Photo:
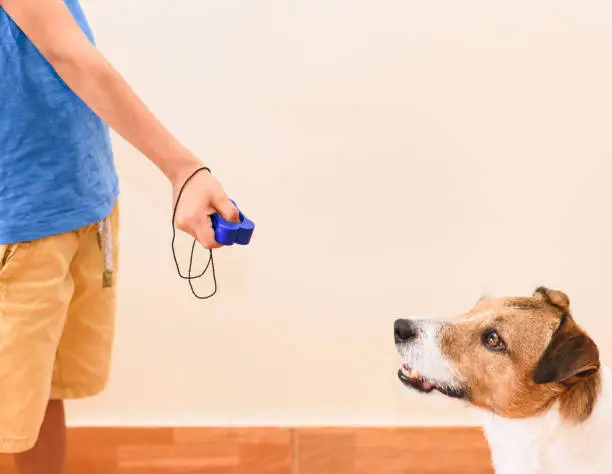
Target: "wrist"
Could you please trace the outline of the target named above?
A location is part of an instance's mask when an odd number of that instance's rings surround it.
[[[204,167],[203,162],[196,157],[190,154],[173,160],[172,160],[168,170],[164,172],[164,173],[173,186],[182,186],[185,182],[196,170]]]

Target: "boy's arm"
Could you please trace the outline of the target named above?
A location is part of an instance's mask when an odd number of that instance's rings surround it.
[[[103,120],[120,135],[145,155],[163,172],[173,185],[175,199],[178,191],[184,182],[202,163],[174,137],[148,109],[118,72],[92,44],[73,18],[63,0],[0,0],[0,5],[30,39],[71,89]],[[207,248],[217,247],[208,216],[218,211],[225,219],[236,220],[237,211],[216,179],[208,172],[200,172],[190,183],[184,191],[177,214],[177,227],[191,234]]]

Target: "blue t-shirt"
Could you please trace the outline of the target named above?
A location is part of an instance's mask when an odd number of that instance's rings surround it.
[[[111,213],[118,195],[118,179],[115,171],[108,127],[83,101],[74,94],[1,6],[0,9],[0,244],[23,242],[70,231],[100,221]],[[77,0],[64,0],[76,21],[93,43],[93,36],[84,14]]]

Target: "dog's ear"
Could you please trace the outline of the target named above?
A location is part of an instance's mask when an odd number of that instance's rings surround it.
[[[540,358],[533,373],[533,381],[537,384],[544,384],[554,382],[570,382],[577,379],[588,377],[599,370],[600,364],[598,348],[592,339],[569,317],[564,317],[561,325],[554,334],[548,346]]]
[[[570,301],[568,296],[564,293],[560,291],[556,290],[552,290],[545,287],[539,287],[534,291],[533,296],[535,298],[557,307],[565,312],[569,311],[570,305]]]

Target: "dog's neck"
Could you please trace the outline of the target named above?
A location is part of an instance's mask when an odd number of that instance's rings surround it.
[[[612,473],[612,385],[612,372],[606,368],[600,370],[601,382],[601,390],[591,414],[585,422],[573,424],[564,419],[557,404],[545,413],[536,417],[520,420],[503,418],[487,412],[478,411],[478,416],[486,434],[497,474],[605,474]]]

